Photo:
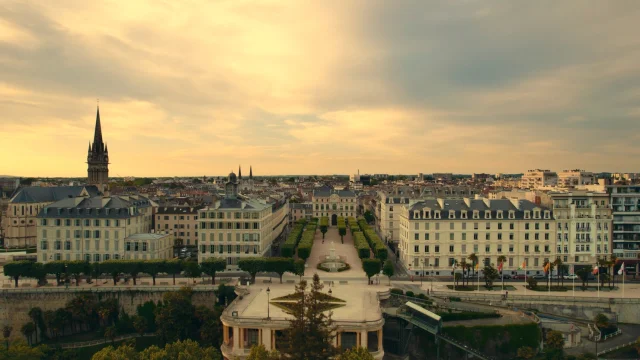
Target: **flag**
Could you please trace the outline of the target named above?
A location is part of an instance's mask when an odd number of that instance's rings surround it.
[[[502,272],[503,268],[503,262],[500,262],[498,266],[498,271],[501,272]]]
[[[543,269],[545,273],[549,272],[551,263],[549,262],[548,262],[544,265]]]
[[[452,271],[455,271],[457,267],[457,263],[456,260],[454,260],[452,266]]]
[[[599,270],[599,268],[597,264],[595,265],[594,265],[592,273],[595,275],[598,274]]]
[[[524,260],[523,262],[519,268],[517,269],[520,270],[524,270],[526,267],[526,263]]]
[[[477,269],[475,270],[479,270],[480,266],[479,262],[477,263],[475,268]]]
[[[625,269],[624,271],[625,267],[624,262],[623,262],[620,267],[619,272],[618,270],[618,275],[623,275],[625,271]]]

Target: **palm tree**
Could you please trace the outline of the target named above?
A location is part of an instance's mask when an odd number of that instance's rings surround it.
[[[463,271],[462,284],[463,288],[465,285],[465,275],[468,268],[468,264],[465,259],[462,259],[461,263],[460,261],[460,266]]]
[[[473,253],[468,256],[468,260],[472,261],[473,276],[474,274],[475,276],[475,266],[478,259],[477,255],[474,253]]]
[[[605,259],[598,259],[597,263],[598,267],[598,279],[600,283],[600,286],[603,287],[604,285],[604,279],[605,279],[600,273],[600,267],[608,267],[608,261]]]
[[[34,307],[29,310],[28,314],[31,319],[32,320],[35,327],[36,343],[38,343],[38,328],[40,324],[40,327],[43,323],[42,314],[42,309],[38,307]],[[41,326],[40,330],[44,332],[44,330]]]
[[[27,322],[22,326],[21,331],[23,334],[27,339],[29,345],[31,345],[32,340],[32,336],[35,331],[35,327],[34,323],[30,322]]]
[[[554,260],[554,264],[557,270],[557,284],[559,287],[560,283],[560,279],[563,278],[563,272],[564,268],[563,263],[560,257],[557,257],[555,261]]]
[[[503,269],[504,263],[507,259],[506,256],[502,255],[499,255],[497,259],[498,264],[502,264],[502,266],[500,266],[502,269],[500,273],[500,276],[504,271],[504,267]],[[501,276],[502,279],[502,287],[504,287],[504,278],[505,277]]]
[[[612,282],[610,286],[610,287],[612,290],[615,285],[615,277],[616,273],[615,270],[615,266],[618,261],[617,255],[611,254],[610,258],[611,266],[611,278]]]

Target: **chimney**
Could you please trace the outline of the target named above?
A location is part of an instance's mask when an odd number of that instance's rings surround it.
[[[437,201],[439,205],[442,208],[440,209],[444,208],[444,199],[442,198],[438,198]]]
[[[471,206],[471,199],[467,197],[463,198],[463,200],[466,206],[470,208]]]

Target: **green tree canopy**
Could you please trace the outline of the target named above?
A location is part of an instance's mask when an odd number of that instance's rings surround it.
[[[355,348],[349,349],[336,358],[339,360],[374,360],[374,358],[366,348],[360,347]]]
[[[227,264],[225,258],[218,258],[212,257],[204,260],[200,263],[201,268],[202,272],[212,277],[212,284],[215,284],[215,277],[217,272],[225,270]]]
[[[363,259],[362,262],[363,269],[369,279],[370,280],[372,276],[373,276],[380,273],[381,269],[381,265],[380,260],[376,259]]]
[[[267,258],[265,264],[265,272],[274,272],[278,274],[280,279],[280,283],[282,283],[282,278],[285,272],[294,272],[294,261],[292,258],[278,257],[272,258]]]
[[[260,257],[256,258],[252,257],[250,258],[242,258],[238,261],[238,265],[240,269],[250,274],[252,283],[255,283],[255,278],[257,273],[264,271],[265,265],[265,259]]]

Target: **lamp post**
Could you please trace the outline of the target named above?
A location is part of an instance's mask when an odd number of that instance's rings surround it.
[[[423,257],[422,261],[422,265],[421,278],[420,276],[421,280],[421,287],[423,283],[424,270],[425,260]]]
[[[270,288],[268,287],[266,291],[268,299],[267,303],[268,307],[268,313],[267,318],[269,321],[270,317],[270,301],[269,303],[270,297]]]

